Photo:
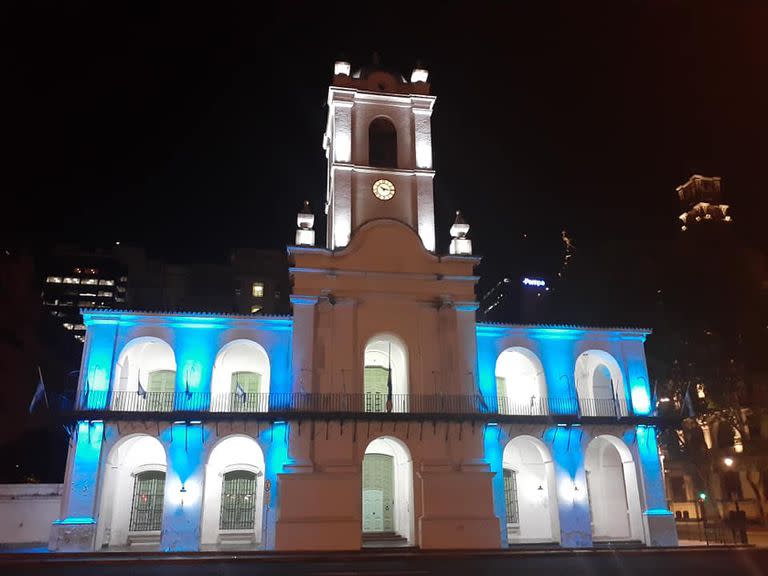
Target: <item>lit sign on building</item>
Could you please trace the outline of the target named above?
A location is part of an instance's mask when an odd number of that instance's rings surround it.
[[[525,277],[522,281],[523,284],[527,286],[544,287],[546,286],[546,282],[544,280],[540,279],[531,278]]]

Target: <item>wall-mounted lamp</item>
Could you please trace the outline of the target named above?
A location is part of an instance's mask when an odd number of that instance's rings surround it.
[[[728,467],[730,467],[734,464],[734,460],[732,458],[728,457],[727,457],[723,459],[723,463]]]

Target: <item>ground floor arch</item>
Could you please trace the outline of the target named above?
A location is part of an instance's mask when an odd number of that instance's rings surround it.
[[[259,546],[263,541],[263,506],[265,462],[263,453],[258,443],[253,438],[242,435],[233,435],[220,440],[212,450],[206,465],[201,533],[201,546],[206,547],[225,547],[229,545],[240,547]]]
[[[639,540],[644,542],[642,515],[640,502],[638,478],[633,457],[629,449],[623,441],[613,436],[603,435],[595,438],[588,444],[585,456],[585,468],[590,508],[593,541]]]
[[[413,543],[414,518],[413,509],[413,467],[410,452],[403,442],[393,437],[379,437],[370,442],[365,451],[362,466],[362,530],[364,539],[399,537],[408,543]]]
[[[522,543],[553,542],[559,541],[559,516],[553,463],[548,449],[539,439],[529,436],[519,436],[507,442],[503,454],[503,471],[507,537],[510,544]]]
[[[129,546],[159,546],[162,525],[166,464],[166,454],[162,445],[155,437],[139,434],[122,439],[110,450],[103,469],[100,490],[100,501],[95,548],[117,548]]]

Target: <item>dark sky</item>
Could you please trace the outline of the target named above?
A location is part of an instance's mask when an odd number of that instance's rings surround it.
[[[326,113],[324,104],[334,61],[343,56],[359,66],[379,51],[383,63],[409,73],[418,58],[426,65],[437,101],[433,122],[439,248],[446,251],[453,210],[461,207],[470,223],[477,252],[487,257],[481,271],[489,280],[524,270],[551,272],[559,266],[560,229],[568,228],[582,256],[609,243],[626,249],[628,269],[638,254],[652,259],[677,232],[675,187],[695,172],[721,176],[742,233],[763,249],[768,246],[764,232],[768,120],[768,3],[760,1],[537,2],[407,3],[208,3],[20,2],[6,11],[10,32],[10,71],[3,91],[10,96],[10,196],[21,210],[21,242],[81,241],[107,244],[115,240],[144,244],[160,255],[190,259],[220,256],[234,246],[281,247],[293,240],[296,211],[307,197],[320,215],[325,192],[325,163],[321,142]]]

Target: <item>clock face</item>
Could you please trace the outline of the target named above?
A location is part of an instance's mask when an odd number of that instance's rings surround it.
[[[390,200],[394,195],[396,190],[394,185],[391,181],[384,179],[380,179],[373,183],[372,190],[374,195],[379,199],[385,201]]]

